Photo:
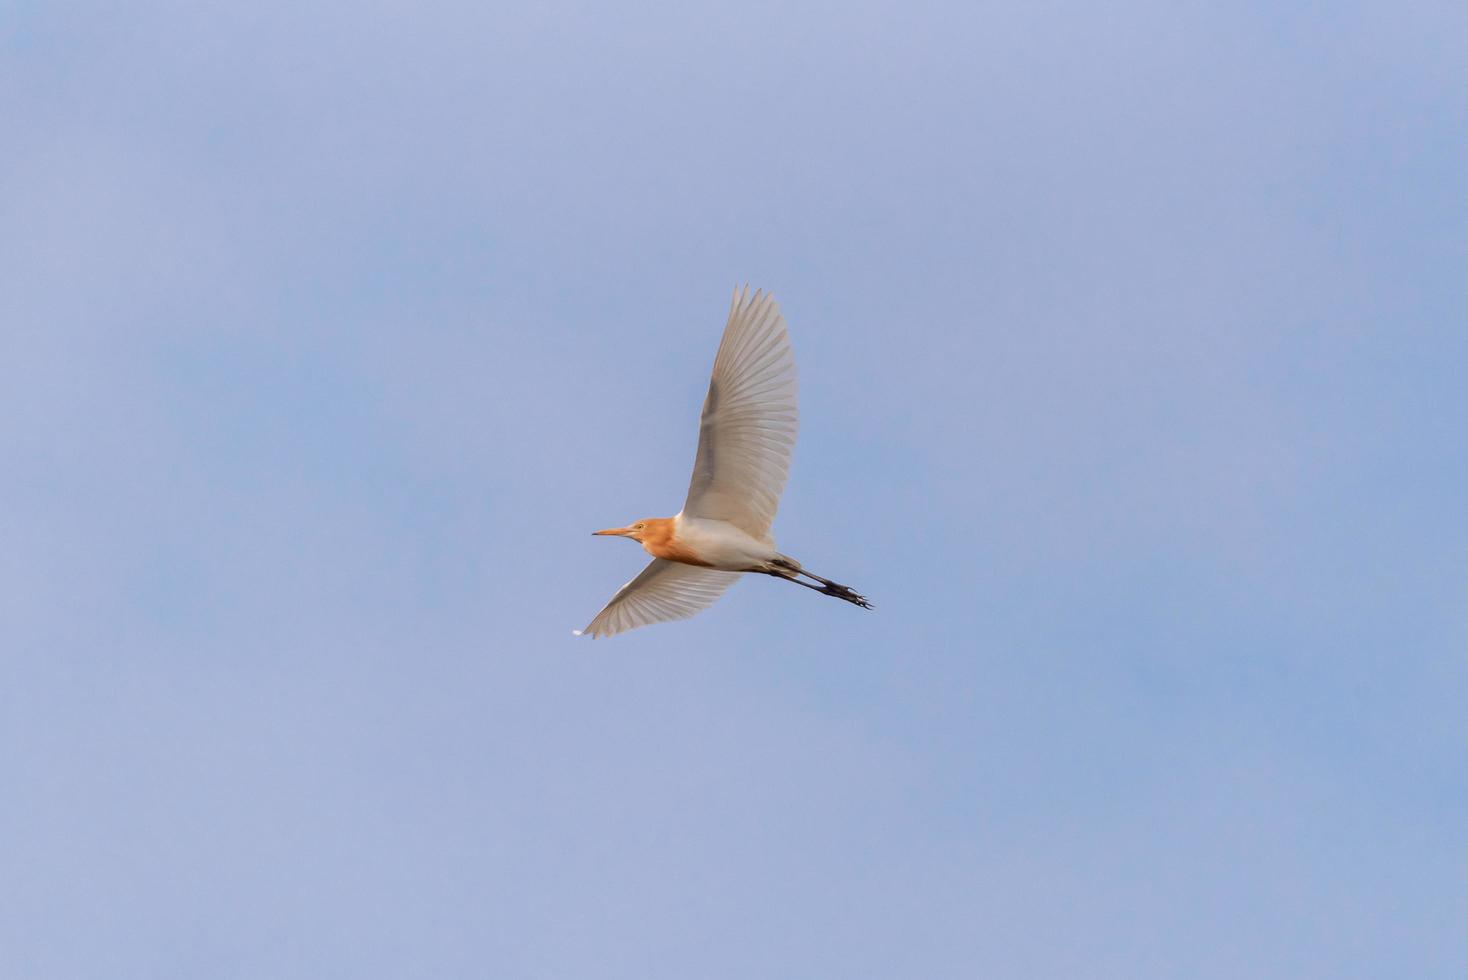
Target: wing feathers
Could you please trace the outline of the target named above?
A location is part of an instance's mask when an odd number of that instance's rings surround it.
[[[798,424],[796,367],[783,317],[773,296],[756,291],[751,298],[747,287],[735,292],[730,314],[716,359],[702,415],[697,459],[684,512],[690,515],[728,521],[755,537],[767,539],[787,477]]]
[[[737,578],[739,573],[722,571],[658,559],[654,559],[636,578],[624,585],[583,631],[575,631],[577,635],[588,634],[594,637],[609,636],[647,624],[690,617],[713,603]]]

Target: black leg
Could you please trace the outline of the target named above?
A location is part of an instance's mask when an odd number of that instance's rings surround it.
[[[758,570],[764,573],[816,591],[822,594],[848,601],[866,609],[874,608],[867,599],[846,586],[840,585],[802,570],[797,573],[765,570]],[[813,585],[796,578],[794,574],[804,574],[824,584]]]

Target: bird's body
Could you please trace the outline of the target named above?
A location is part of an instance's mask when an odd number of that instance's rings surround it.
[[[733,572],[749,571],[779,557],[770,545],[757,539],[726,521],[684,516],[681,512],[672,518],[648,519],[642,546],[652,557]]]
[[[746,289],[736,292],[702,411],[699,445],[688,496],[682,512],[670,518],[648,518],[624,527],[593,532],[598,535],[626,536],[640,542],[654,561],[618,592],[583,632],[596,636],[610,635],[645,624],[690,616],[715,601],[742,572],[768,574],[870,609],[868,601],[847,587],[805,571],[797,561],[776,552],[770,529],[786,479],[797,426],[795,365],[783,319],[772,296],[756,292],[752,298]],[[821,586],[802,581],[798,576],[811,578]]]

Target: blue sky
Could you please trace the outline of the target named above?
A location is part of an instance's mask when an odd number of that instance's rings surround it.
[[[1468,275],[1468,17],[1457,3],[1117,4],[302,4],[18,4],[0,15],[0,450],[0,975],[22,977],[1462,977],[1468,970],[1468,523],[1464,517]],[[782,550],[874,598],[874,614],[764,580],[743,582],[700,617],[594,643],[571,636],[643,562],[638,550],[587,532],[679,509],[692,460],[698,409],[732,286],[748,281],[780,296],[801,367],[802,433],[777,529]]]

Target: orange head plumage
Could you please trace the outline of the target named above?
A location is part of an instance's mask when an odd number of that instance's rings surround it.
[[[596,531],[593,535],[624,536],[642,543],[645,550],[653,556],[687,564],[707,565],[700,557],[677,539],[675,518],[647,518],[621,528],[613,528]]]

